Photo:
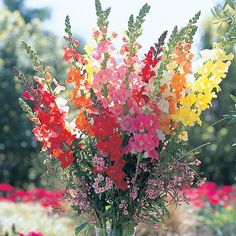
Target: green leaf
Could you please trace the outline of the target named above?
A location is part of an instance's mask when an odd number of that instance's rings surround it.
[[[228,5],[229,6],[234,10],[236,9],[233,1],[231,0],[226,0],[226,2],[224,8]]]
[[[89,225],[89,222],[84,222],[86,223],[83,223],[75,228],[75,234],[77,235],[78,234],[85,228]]]
[[[151,218],[150,219],[157,223],[161,222],[160,221],[160,219],[158,219],[155,215],[151,214],[149,214],[147,215]]]
[[[126,236],[130,236],[134,234],[135,226],[133,223],[130,223],[126,225],[124,229],[123,235]]]
[[[231,94],[230,97],[236,104],[236,96],[235,96]]]

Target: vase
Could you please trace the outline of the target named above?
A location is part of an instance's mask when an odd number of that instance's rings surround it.
[[[134,229],[132,233],[129,233],[122,228],[123,227],[120,227],[113,229],[111,227],[107,226],[106,228],[101,228],[95,227],[95,232],[96,234],[94,235],[99,236],[133,236],[135,235],[136,227]]]

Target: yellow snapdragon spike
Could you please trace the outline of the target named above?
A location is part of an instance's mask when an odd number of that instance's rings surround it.
[[[216,84],[215,81],[211,80],[207,79],[209,78],[203,77],[198,78],[196,81],[195,80],[192,86],[192,90],[197,93],[203,93],[207,91],[210,91],[210,93],[213,89],[217,89],[217,91],[220,91],[220,88],[217,82]]]
[[[187,96],[180,99],[180,104],[183,106],[191,108],[194,103],[195,105],[196,99],[197,101],[197,96],[193,93],[192,93]]]
[[[171,117],[178,122],[182,122],[184,126],[194,126],[195,122],[199,123],[201,125],[202,122],[201,121],[199,117],[200,115],[199,111],[195,109],[191,109],[190,107],[185,107],[181,106],[177,112]]]
[[[93,51],[93,47],[92,44],[89,43],[85,45],[84,49],[86,53],[86,55],[84,55],[85,59],[89,62],[85,65],[85,67],[87,74],[87,79],[90,84],[92,84],[93,77],[94,73],[98,72],[99,70],[99,68],[94,65],[94,59],[89,55],[91,55]]]
[[[207,109],[211,106],[211,102],[213,98],[216,98],[216,96],[214,92],[210,92],[212,93],[204,93],[204,94],[202,93],[198,95],[197,100],[195,106],[201,111],[203,111]]]
[[[215,63],[211,60],[208,61],[201,66],[200,66],[196,72],[199,74],[201,74],[202,77],[208,78],[212,72],[212,68],[214,64]]]
[[[93,49],[93,48],[92,44],[89,43],[85,45],[84,49],[86,53],[86,54],[90,55],[92,53]]]
[[[233,54],[227,54],[221,47],[220,49],[220,44],[214,44],[212,50],[207,49],[201,52],[201,56],[202,64],[193,72],[198,75],[198,78],[189,86],[189,90],[185,97],[181,98],[179,102],[179,107],[176,113],[172,117],[175,121],[183,123],[183,125],[188,126],[193,126],[196,122],[201,125],[200,115],[204,110],[208,109],[211,105],[212,99],[217,97],[215,92],[221,91],[219,85],[224,77],[225,78],[232,60],[233,58]]]

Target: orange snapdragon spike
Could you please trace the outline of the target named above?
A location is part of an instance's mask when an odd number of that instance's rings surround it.
[[[175,98],[171,96],[167,96],[169,97],[166,97],[167,102],[168,100],[169,106],[169,113],[171,114],[175,114],[176,112],[177,106],[177,102]]]
[[[182,91],[186,88],[186,84],[187,80],[186,81],[185,75],[181,74],[175,74],[172,79],[171,81],[171,85],[174,93],[175,93],[177,99],[179,100],[182,96]]]
[[[89,109],[91,106],[91,99],[87,97],[83,96],[81,96],[77,98],[72,99],[74,100],[74,107],[77,108],[82,108]]]
[[[164,85],[160,87],[160,94],[162,94],[168,89],[168,85],[166,84],[164,84]]]
[[[83,132],[87,132],[89,135],[93,135],[92,126],[88,120],[86,118],[85,114],[82,112],[80,112],[77,117],[76,120],[76,126],[79,130]]]
[[[166,135],[170,135],[171,132],[170,127],[170,120],[169,116],[164,116],[164,115],[160,117],[159,122],[160,128]]]
[[[78,84],[79,86],[80,82],[83,78],[83,75],[82,77],[80,69],[73,67],[72,66],[69,70],[68,76],[66,81],[67,85],[68,83],[72,83],[77,86]]]

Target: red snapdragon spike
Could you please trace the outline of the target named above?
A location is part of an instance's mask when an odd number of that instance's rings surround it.
[[[64,151],[60,149],[56,151],[58,151],[58,155],[57,153],[56,155],[54,151],[54,156],[60,161],[62,168],[65,168],[71,165],[74,161],[73,152],[70,150],[68,150]]]
[[[49,106],[55,102],[55,96],[52,94],[46,91],[42,91],[41,96],[41,100],[42,104],[43,104],[49,107]]]
[[[63,57],[63,59],[66,61],[68,61],[74,58],[78,61],[83,64],[87,64],[87,62],[84,58],[84,57],[74,50],[73,49],[70,49],[66,50],[66,51]]]
[[[143,60],[144,64],[144,67],[142,69],[142,74],[141,72],[142,80],[147,83],[148,83],[149,80],[156,75],[156,74],[153,69],[161,59],[161,57],[158,57],[158,59],[155,55],[156,51],[154,47],[151,47],[147,54],[145,54],[145,59]]]
[[[149,101],[149,97],[143,94],[145,90],[144,86],[139,90],[141,91],[135,90],[134,90],[132,94],[132,98],[137,102],[138,105],[139,103],[139,106],[142,106],[148,103]]]
[[[25,90],[24,92],[23,90],[22,96],[24,100],[29,100],[33,101],[36,99],[34,97],[29,91]]]
[[[111,166],[107,167],[106,173],[115,183],[117,187],[123,191],[127,189],[127,184],[124,180],[124,179],[126,176],[125,172],[123,170],[124,165],[125,167],[126,162],[124,160],[120,159],[120,160],[116,162]]]
[[[72,49],[68,49],[64,54],[63,59],[66,61],[68,61],[74,57],[75,57],[76,60],[79,60],[80,55],[74,50]]]

